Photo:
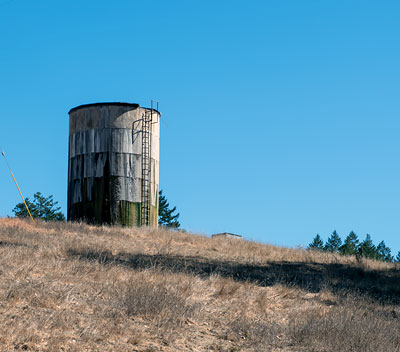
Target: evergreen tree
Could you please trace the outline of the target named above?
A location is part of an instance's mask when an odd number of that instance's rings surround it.
[[[396,262],[400,263],[400,251],[399,251],[395,259]]]
[[[53,196],[51,195],[47,197],[43,196],[40,192],[36,192],[33,197],[33,201],[31,201],[26,197],[25,201],[31,213],[32,217],[37,219],[41,219],[45,221],[64,221],[65,217],[63,213],[59,211],[62,208],[57,206],[58,202],[53,200]],[[19,203],[14,207],[13,212],[16,217],[23,218],[30,217],[24,203]]]
[[[323,250],[324,248],[324,244],[319,234],[317,234],[314,238],[312,242],[309,244],[308,248],[311,249]]]
[[[382,261],[391,262],[393,261],[393,257],[391,254],[391,250],[390,248],[386,246],[384,241],[381,241],[376,248],[376,251],[377,259]]]
[[[360,244],[359,249],[359,254],[364,257],[366,258],[375,259],[377,258],[377,253],[376,248],[372,241],[371,236],[368,234],[367,233],[365,240]]]
[[[357,236],[352,230],[346,238],[345,237],[344,243],[339,249],[340,254],[345,255],[355,255],[357,252],[359,241]]]
[[[331,252],[338,252],[339,249],[342,243],[342,242],[339,236],[335,230],[332,234],[328,239],[325,245],[324,249]]]
[[[180,213],[174,214],[176,210],[176,206],[171,209],[169,208],[169,204],[166,198],[163,194],[162,190],[161,189],[159,192],[159,214],[158,221],[159,225],[165,227],[178,229],[180,226],[180,224],[178,220]]]

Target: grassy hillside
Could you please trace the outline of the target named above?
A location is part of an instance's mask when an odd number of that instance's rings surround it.
[[[282,248],[239,240],[213,240],[203,236],[148,229],[109,227],[95,227],[82,224],[40,223],[35,226],[26,221],[11,219],[0,219],[0,351],[26,350],[31,351],[332,351],[358,351],[363,352],[400,351],[400,268],[392,264],[363,260],[326,253]]]

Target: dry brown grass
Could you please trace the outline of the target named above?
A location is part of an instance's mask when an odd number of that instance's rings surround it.
[[[400,351],[400,277],[399,268],[392,264],[370,261],[357,262],[355,258],[298,249],[290,249],[237,240],[213,240],[204,236],[149,229],[89,226],[84,224],[40,223],[34,226],[30,222],[13,219],[0,219],[0,351],[28,350],[33,351],[308,351]]]

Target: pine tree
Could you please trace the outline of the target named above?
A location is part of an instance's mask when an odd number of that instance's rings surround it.
[[[47,197],[43,196],[40,192],[36,192],[33,197],[33,201],[31,201],[26,197],[25,201],[31,213],[32,217],[37,219],[41,219],[45,221],[64,221],[65,217],[63,213],[59,211],[62,208],[57,206],[58,202],[54,200],[52,195]],[[24,203],[19,203],[14,207],[13,212],[16,217],[22,218],[29,217],[29,215]]]
[[[331,252],[338,252],[339,249],[342,243],[342,242],[339,236],[335,230],[332,234],[328,239],[325,245],[324,249]]]
[[[366,258],[375,259],[377,258],[377,253],[376,248],[372,241],[371,236],[368,234],[367,233],[365,240],[360,244],[359,249],[359,254],[364,257]]]
[[[393,257],[391,254],[391,250],[390,248],[386,246],[384,241],[381,241],[376,248],[376,251],[377,259],[382,261],[391,262],[393,261]]]
[[[359,241],[357,236],[352,230],[346,238],[345,237],[344,243],[339,249],[340,254],[345,255],[356,255],[359,244]]]
[[[400,251],[399,251],[395,259],[396,262],[400,263]]]
[[[309,244],[308,248],[311,249],[323,250],[324,248],[324,244],[319,234],[317,234],[314,238],[312,242]]]
[[[158,221],[159,225],[165,227],[178,229],[180,226],[178,219],[180,215],[179,213],[175,214],[174,213],[176,210],[176,206],[169,210],[169,204],[166,198],[163,194],[162,190],[160,190],[159,193],[159,216]]]

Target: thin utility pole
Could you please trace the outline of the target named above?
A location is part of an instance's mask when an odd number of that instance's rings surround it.
[[[1,150],[1,153],[4,158],[6,164],[10,172],[16,186],[22,199],[25,206],[31,219],[34,224],[36,224],[26,203],[19,186],[16,180],[9,164],[6,158],[5,154],[3,150]]]

